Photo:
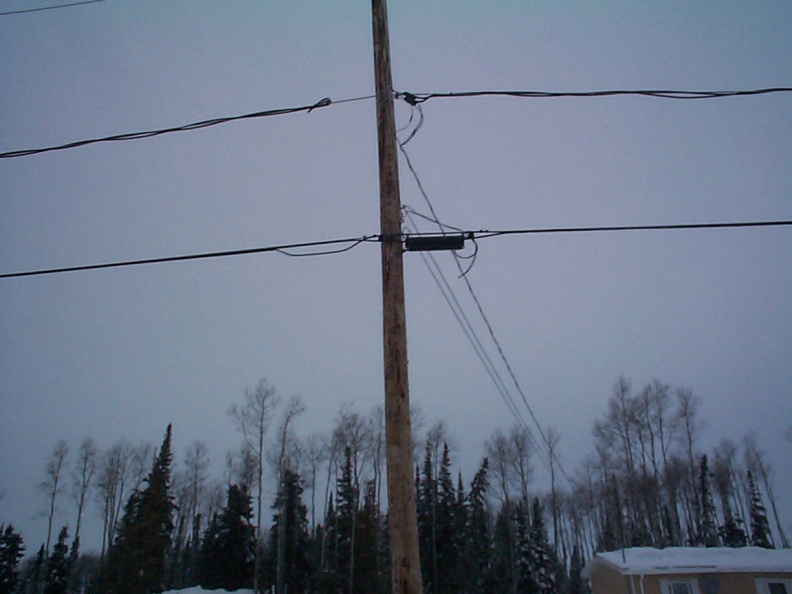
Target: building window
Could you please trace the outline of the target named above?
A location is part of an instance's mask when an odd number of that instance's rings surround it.
[[[759,578],[755,580],[756,584],[756,589],[758,594],[792,594],[792,579],[776,579],[772,578],[768,579],[764,578]]]
[[[660,581],[661,590],[662,594],[700,594],[698,580],[694,579],[664,579]]]

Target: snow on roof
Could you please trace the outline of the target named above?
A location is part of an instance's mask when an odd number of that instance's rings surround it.
[[[597,554],[587,565],[584,570],[584,575],[588,577],[601,566],[606,566],[622,574],[631,575],[705,573],[786,572],[792,573],[792,549],[770,550],[756,547],[726,548],[671,547],[663,549],[644,547],[624,548],[624,558],[621,550]]]

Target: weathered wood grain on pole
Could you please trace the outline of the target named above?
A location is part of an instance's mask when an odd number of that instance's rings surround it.
[[[389,538],[390,544],[393,594],[420,594],[422,591],[412,458],[405,307],[401,230],[401,212],[394,107],[386,4],[385,0],[372,0],[372,10],[380,182],[381,243],[383,294],[384,364]]]

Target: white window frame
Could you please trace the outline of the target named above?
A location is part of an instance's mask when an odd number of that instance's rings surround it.
[[[755,578],[756,590],[757,594],[770,594],[769,583],[780,583],[784,585],[788,593],[792,594],[792,579],[782,578]]]
[[[701,594],[697,578],[676,578],[672,579],[660,579],[660,586],[662,594],[672,594],[671,586],[674,584],[684,583],[690,586],[690,590],[691,594]]]

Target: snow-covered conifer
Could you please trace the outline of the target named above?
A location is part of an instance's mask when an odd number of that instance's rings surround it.
[[[0,594],[9,594],[14,591],[18,580],[19,570],[19,561],[24,555],[25,549],[21,535],[15,532],[13,526],[9,524],[8,526],[0,525]]]
[[[748,470],[749,494],[749,504],[751,524],[751,538],[750,545],[770,549],[775,547],[772,543],[769,523],[765,506],[764,507],[759,489],[752,472]]]

